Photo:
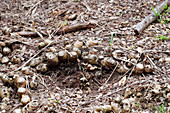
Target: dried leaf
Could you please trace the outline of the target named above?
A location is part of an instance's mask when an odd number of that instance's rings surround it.
[[[126,81],[126,76],[124,76],[119,82],[119,86],[124,86]]]

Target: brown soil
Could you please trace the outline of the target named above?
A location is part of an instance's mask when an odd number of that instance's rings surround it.
[[[135,25],[151,13],[152,7],[160,4],[162,0],[101,0],[73,0],[22,0],[1,0],[0,9],[0,38],[1,42],[10,43],[7,47],[11,49],[11,53],[7,55],[0,54],[7,57],[11,60],[7,63],[0,63],[0,72],[8,76],[12,76],[17,74],[25,78],[27,82],[27,94],[30,96],[31,100],[38,100],[39,104],[37,108],[32,112],[61,112],[65,113],[69,112],[86,113],[95,111],[95,107],[98,106],[111,105],[119,95],[122,100],[129,98],[135,98],[135,105],[131,107],[129,112],[140,112],[144,111],[153,112],[159,111],[160,106],[164,105],[164,110],[168,113],[170,99],[165,96],[170,94],[169,84],[170,74],[170,48],[169,37],[170,23],[161,24],[160,22],[154,22],[139,35],[135,37],[133,29]],[[66,60],[61,62],[56,66],[48,66],[48,70],[45,72],[38,72],[35,67],[30,67],[30,61],[24,67],[29,67],[28,74],[22,71],[21,66],[36,55],[36,58],[44,56],[44,54],[50,51],[50,47],[56,48],[56,52],[58,52],[65,49],[66,45],[72,44],[72,47],[77,40],[83,43],[84,46],[80,49],[82,53],[85,52],[91,53],[95,50],[97,50],[96,56],[112,57],[112,52],[119,50],[123,51],[123,55],[127,58],[134,55],[138,63],[150,64],[155,69],[150,73],[135,74],[133,71],[135,70],[134,66],[130,68],[126,74],[121,74],[114,70],[127,63],[123,57],[119,59],[114,59],[118,65],[113,67],[105,68],[100,63],[91,65],[98,67],[93,71],[88,70],[87,64],[91,64],[80,55],[75,61]],[[19,104],[21,99],[18,95],[16,86],[5,83],[1,80],[0,83],[0,88],[7,86],[10,91],[10,96],[9,101],[4,101],[2,97],[1,98],[0,103],[6,103],[8,107],[5,110],[5,112],[13,112],[13,110],[18,108],[22,109],[27,105]],[[55,32],[67,25],[79,24],[80,23],[93,23],[95,28],[74,31],[74,32],[58,35]],[[49,39],[55,42],[55,43],[46,48],[39,48],[37,45],[47,39]],[[38,32],[38,35],[26,36],[17,35],[17,33],[21,31],[25,31]],[[22,57],[21,63],[15,64],[11,61],[16,54]],[[31,89],[29,85],[33,78],[36,77],[35,81],[38,83],[38,86]],[[97,40],[99,44],[88,47],[87,43],[91,40]],[[162,15],[162,20],[170,19],[169,12],[164,11],[165,15]],[[168,37],[168,40],[160,40],[154,37],[161,35]],[[154,94],[154,88],[160,85],[159,94]],[[120,111],[123,112],[123,101],[119,102]],[[113,41],[110,47],[111,33],[113,33]],[[3,30],[6,27],[13,30],[7,30],[6,35]],[[127,90],[130,89],[131,93],[126,98]],[[69,19],[71,15],[76,14],[76,17]],[[116,112],[113,108],[110,112]],[[126,76],[126,80],[121,79]],[[160,92],[165,90],[165,94]],[[138,96],[139,91],[142,95]],[[45,61],[43,63],[45,64],[49,61]],[[41,54],[37,54],[40,50]],[[148,94],[152,94],[150,98]]]

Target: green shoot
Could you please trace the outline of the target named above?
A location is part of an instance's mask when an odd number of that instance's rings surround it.
[[[68,21],[69,20],[65,20],[64,23],[64,25],[67,25]]]
[[[165,5],[164,9],[168,9],[168,6],[166,2],[166,7]]]
[[[60,101],[58,100],[54,101],[57,103]]]
[[[163,6],[163,9],[167,9],[168,7],[167,2],[164,8]]]
[[[113,42],[113,33],[111,33],[110,45],[110,49],[111,51],[111,46]]]
[[[161,22],[161,16],[160,12],[156,12],[154,7],[152,7],[152,9],[153,11],[156,16],[156,20],[159,22]]]

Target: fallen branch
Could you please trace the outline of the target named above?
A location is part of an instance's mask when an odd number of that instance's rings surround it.
[[[38,36],[37,32],[25,31],[20,31],[22,32],[17,32],[18,35],[23,36],[29,37],[29,36],[33,37]]]
[[[90,29],[88,28],[93,28],[96,26],[92,23],[81,23],[77,24],[66,26],[58,30],[59,31],[55,34],[63,34],[76,31],[81,30]]]
[[[15,32],[19,35],[25,37],[35,37],[40,36],[42,40],[43,39],[44,41],[44,37],[42,36],[48,35],[44,33],[46,32],[40,31],[40,32],[35,29],[33,30],[35,31],[25,31]]]
[[[146,27],[157,19],[157,15],[155,14],[160,13],[165,9],[166,5],[169,6],[170,4],[170,0],[165,0],[164,2],[157,6],[151,14],[146,17],[145,16],[145,20],[144,18],[140,23],[137,24],[134,30],[135,34],[138,35],[141,33],[142,33],[142,32]]]

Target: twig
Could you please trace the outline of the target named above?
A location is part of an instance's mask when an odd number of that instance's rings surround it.
[[[6,37],[6,35],[2,36],[0,36],[0,40],[5,41],[5,40],[9,40],[10,41],[10,45],[13,44],[21,44],[25,45],[30,46],[30,44],[22,41],[10,38]]]
[[[18,32],[15,32],[19,35],[21,36],[30,37],[28,36],[34,37],[38,35],[37,32],[33,31],[22,31]]]
[[[86,1],[81,3],[86,7],[88,11],[92,11],[91,10],[89,6]]]
[[[133,70],[133,68],[130,69],[124,73],[124,74],[121,78],[117,80],[112,83],[113,84],[119,81],[124,77],[125,77],[127,73],[129,73],[130,70]]]
[[[28,12],[27,12],[25,16],[26,16],[38,5],[45,0],[40,0],[42,1],[37,2],[34,6],[30,8]]]
[[[142,52],[146,53],[151,52],[152,52],[165,53],[170,53],[170,51],[169,50],[165,51],[161,51],[153,50],[146,50]]]
[[[150,58],[148,55],[146,55],[152,66],[154,66],[155,69],[163,73],[164,74],[166,73],[162,71],[160,71],[162,70],[158,68],[155,64]]]
[[[20,102],[19,104],[18,104],[9,111],[8,112],[8,113],[12,113],[15,109],[22,105]]]
[[[127,62],[132,64],[134,65],[136,64],[128,60],[126,60],[119,58],[114,58],[117,60]]]
[[[130,77],[133,72],[136,65],[133,65],[131,72],[130,72],[128,77]]]
[[[39,76],[42,80],[43,81],[38,83],[42,84],[48,91],[50,91],[46,84],[45,83],[43,78],[40,74]]]
[[[63,23],[60,27],[53,32],[51,33],[53,34],[49,34],[50,39],[57,33],[64,24]]]
[[[148,87],[145,92],[143,97],[145,97],[148,91],[151,86],[148,86]]]
[[[99,81],[94,78],[93,77],[93,81],[96,81],[94,82],[99,88],[98,84],[101,86],[102,85]],[[97,81],[97,85],[96,83]]]
[[[43,41],[44,39],[44,38],[42,34],[35,29],[33,30],[40,36]]]
[[[82,30],[93,28],[95,28],[95,24],[91,22],[87,23],[79,23],[71,25],[64,26],[63,28],[58,30],[58,32],[53,35],[58,34],[63,34],[77,31]]]
[[[119,90],[113,91],[112,92],[105,95],[104,94],[105,97],[110,96],[123,90],[125,90],[125,89],[134,85],[141,84],[145,82],[149,82],[150,80],[143,80],[134,82],[133,83],[122,88],[117,89]],[[91,103],[97,100],[97,99],[101,99],[99,97],[95,99],[87,102],[83,104],[80,105],[82,105]],[[151,81],[151,82],[152,82],[153,81]]]
[[[117,64],[113,71],[112,72],[109,77],[105,82],[103,86],[105,86],[110,79],[113,75],[113,74],[118,66],[119,65],[118,61]]]
[[[78,108],[79,106],[80,108],[80,104],[78,102],[78,104],[74,111],[76,113],[76,112]]]
[[[112,93],[107,94],[104,96],[108,96],[113,95],[113,94],[123,90],[134,85],[140,84],[146,82],[150,80],[141,80],[143,81],[139,81],[133,82],[133,83],[122,88],[120,88],[117,90],[116,91],[112,91]]]

